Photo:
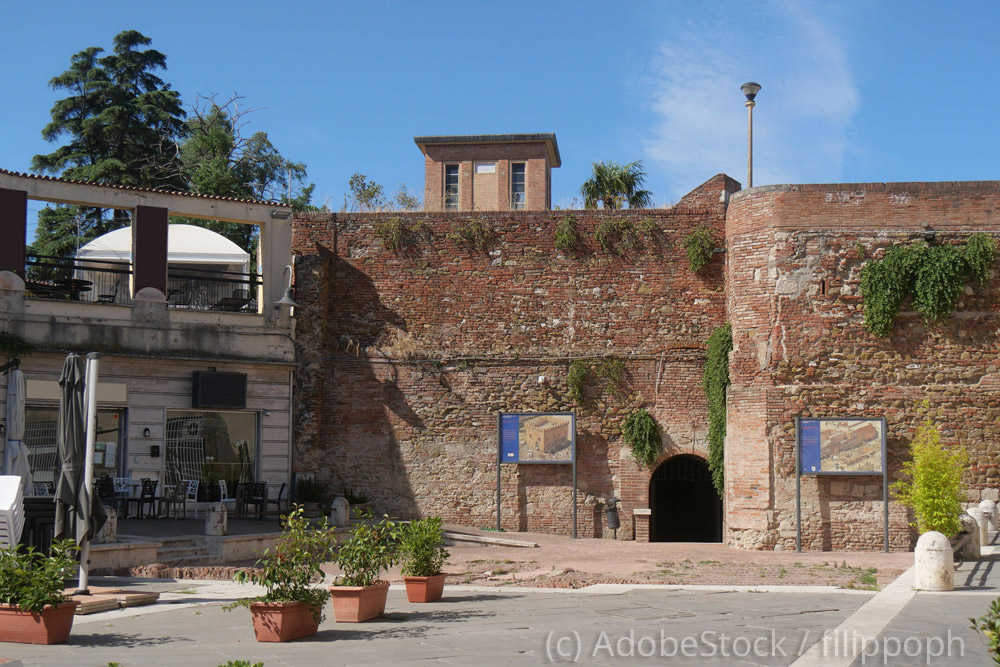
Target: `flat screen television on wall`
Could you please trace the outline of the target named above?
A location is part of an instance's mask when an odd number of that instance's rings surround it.
[[[243,373],[204,371],[193,371],[192,408],[238,409],[246,409],[246,401],[247,375]]]

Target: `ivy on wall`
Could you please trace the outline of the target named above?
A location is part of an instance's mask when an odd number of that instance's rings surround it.
[[[642,466],[649,467],[656,463],[662,451],[662,439],[659,426],[655,419],[644,409],[640,408],[631,414],[622,424],[622,434],[625,442],[629,447],[635,460]]]
[[[893,327],[903,301],[910,295],[914,307],[927,323],[938,323],[952,316],[967,280],[974,279],[982,285],[987,281],[990,267],[996,262],[997,243],[987,234],[978,233],[971,235],[963,246],[949,245],[929,245],[923,241],[890,248],[882,259],[868,261],[862,269],[860,286],[865,308],[865,327],[876,337],[885,337]]]
[[[706,266],[713,256],[716,245],[715,239],[710,228],[706,226],[699,226],[685,236],[683,243],[689,263],[690,269],[695,272]]]
[[[731,325],[726,324],[714,330],[707,342],[707,358],[702,382],[708,405],[709,413],[708,446],[709,453],[708,466],[712,476],[713,485],[722,498],[724,490],[724,443],[726,432],[726,389],[730,383],[729,374],[728,357],[733,348]]]
[[[611,357],[599,360],[593,367],[589,361],[582,359],[574,360],[570,365],[567,378],[570,397],[579,405],[583,405],[585,398],[585,387],[593,376],[603,381],[603,386],[611,398],[623,396],[626,389],[626,367],[624,361]]]

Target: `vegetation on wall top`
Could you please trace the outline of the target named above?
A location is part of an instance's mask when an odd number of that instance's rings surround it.
[[[596,227],[594,233],[595,239],[602,248],[608,252],[621,256],[628,252],[641,252],[646,244],[654,242],[658,229],[654,220],[647,218],[637,222],[630,219],[621,219],[603,220]]]
[[[963,246],[947,245],[929,245],[923,241],[890,248],[882,259],[868,261],[862,269],[860,286],[865,306],[865,326],[874,336],[883,337],[891,330],[904,300],[911,295],[913,305],[927,323],[939,323],[952,315],[968,278],[984,284],[988,278],[990,268],[996,260],[997,243],[987,234],[978,233],[971,235]]]
[[[662,451],[662,438],[659,425],[647,410],[640,408],[634,412],[622,423],[622,434],[625,442],[629,447],[634,458],[640,466],[651,467],[657,462]]]
[[[468,219],[459,223],[454,232],[450,232],[445,236],[450,240],[465,244],[481,252],[488,252],[496,242],[496,233],[488,223],[477,219]]]
[[[581,241],[580,235],[576,225],[575,217],[569,216],[560,220],[555,229],[554,244],[555,248],[565,253],[573,253],[578,251]]]
[[[374,232],[382,239],[386,249],[395,252],[407,246],[416,245],[419,235],[428,233],[426,224],[422,220],[418,220],[411,223],[399,217],[393,217],[386,220],[377,221],[374,225]]]
[[[724,487],[724,443],[726,432],[726,390],[730,382],[728,362],[728,356],[733,347],[731,325],[726,324],[715,329],[707,341],[707,357],[702,382],[708,405],[709,413],[708,446],[709,453],[708,464],[713,483],[719,495],[723,497]]]

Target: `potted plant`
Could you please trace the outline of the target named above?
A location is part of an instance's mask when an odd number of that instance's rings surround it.
[[[72,539],[52,543],[48,557],[30,548],[22,552],[19,545],[0,551],[0,641],[37,644],[53,644],[66,642],[69,637],[78,601],[69,600],[63,594],[66,579],[72,576],[78,565],[73,555],[79,549]]]
[[[342,574],[329,589],[333,603],[335,620],[339,622],[360,622],[374,618],[384,613],[388,582],[381,580],[380,575],[396,563],[398,555],[397,539],[398,527],[386,516],[375,522],[371,513],[358,513],[358,520],[350,525],[348,540],[341,544],[334,560],[341,569]]]
[[[295,485],[295,501],[304,508],[304,516],[308,518],[316,518],[322,515],[321,508],[330,504],[329,484],[319,479],[306,477],[297,479]]]
[[[326,597],[326,592],[311,585],[314,579],[320,579],[324,576],[320,566],[331,558],[335,546],[334,532],[324,519],[314,525],[304,517],[302,508],[296,506],[287,516],[283,532],[275,547],[267,549],[251,571],[240,571],[233,577],[236,582],[263,585],[267,591],[260,597],[241,599],[223,608],[229,610],[239,606],[250,608],[257,640],[263,642],[281,642],[315,634],[323,617],[322,610]]]
[[[413,521],[401,531],[400,548],[400,556],[408,600],[412,603],[424,603],[439,600],[442,596],[446,576],[441,570],[450,553],[442,547],[443,538],[442,521],[440,517],[429,517],[424,519]]]

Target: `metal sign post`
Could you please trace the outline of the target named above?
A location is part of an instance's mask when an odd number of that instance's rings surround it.
[[[887,422],[885,418],[848,417],[844,418],[807,418],[795,417],[796,510],[796,549],[801,552],[801,475],[820,476],[851,475],[881,475],[883,480],[883,544],[885,552],[889,552],[889,518],[888,495],[887,452],[886,440]]]
[[[499,413],[497,419],[497,466],[496,529],[501,531],[501,465],[506,464],[572,464],[572,503],[573,537],[577,538],[577,525],[578,513],[575,412],[562,413]]]

